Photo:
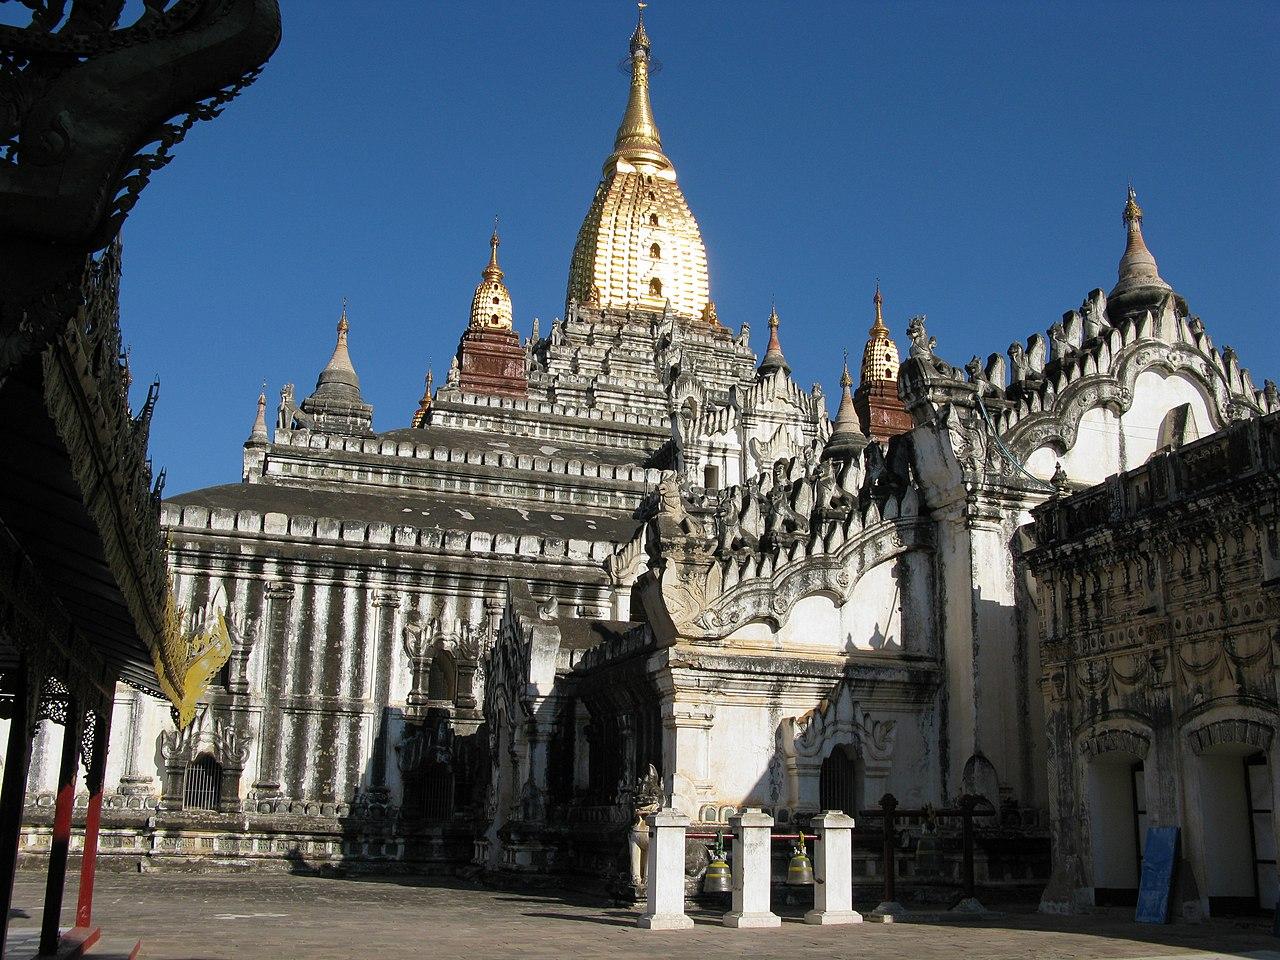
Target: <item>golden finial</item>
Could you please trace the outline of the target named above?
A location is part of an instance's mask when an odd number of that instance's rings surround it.
[[[776,302],[771,302],[771,312],[768,321],[768,325],[772,331],[776,331],[780,321],[776,309]]]
[[[422,426],[429,411],[432,403],[433,375],[431,367],[429,367],[425,377],[425,386],[424,393],[419,403],[419,407],[411,419],[411,427],[416,429]]]
[[[1124,210],[1123,219],[1126,224],[1141,223],[1143,218],[1143,212],[1136,199],[1136,193],[1131,182],[1128,184],[1128,195]]]
[[[877,277],[873,301],[875,308],[875,320],[868,334],[873,337],[887,337],[889,333],[888,329],[884,323],[882,311],[883,299],[880,288],[880,282]]]
[[[670,163],[663,153],[661,139],[653,114],[649,96],[650,54],[650,42],[644,27],[643,14],[644,5],[640,3],[637,25],[630,42],[631,86],[627,107],[616,137],[614,151],[606,166],[618,159],[655,164],[661,167],[669,167]]]
[[[647,52],[650,48],[650,43],[644,28],[643,12],[647,7],[649,3],[641,2],[637,2],[638,14],[637,26],[631,39],[631,50],[633,54],[638,49],[642,49]]]
[[[504,275],[498,263],[498,248],[501,242],[498,231],[498,216],[494,217],[494,229],[490,239],[491,252],[488,264],[483,272],[485,278],[493,280],[501,280]]]
[[[339,321],[338,320],[337,331],[341,340],[345,340],[349,328],[349,324],[347,316],[347,297],[342,297],[342,309]]]
[[[844,353],[843,371],[840,381],[841,388],[846,391],[852,386],[852,380],[849,369],[848,362],[848,352],[845,348]]]

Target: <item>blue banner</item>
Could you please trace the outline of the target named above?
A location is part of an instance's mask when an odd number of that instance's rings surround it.
[[[1135,921],[1144,923],[1163,924],[1169,922],[1170,898],[1177,860],[1179,828],[1171,826],[1157,827],[1148,827],[1143,859]]]

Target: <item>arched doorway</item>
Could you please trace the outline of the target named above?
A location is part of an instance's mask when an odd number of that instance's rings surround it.
[[[1276,847],[1273,816],[1272,770],[1266,755],[1250,743],[1216,743],[1198,756],[1201,828],[1204,832],[1205,876],[1211,915],[1247,914],[1276,907]]]
[[[1095,757],[1088,765],[1086,775],[1086,796],[1091,844],[1092,877],[1095,905],[1130,906],[1136,904],[1141,870],[1142,849],[1147,825],[1146,777],[1144,763],[1127,752],[1111,752]]]

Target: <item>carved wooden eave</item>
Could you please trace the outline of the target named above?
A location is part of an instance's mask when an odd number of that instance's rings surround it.
[[[5,63],[6,126],[0,132],[6,162],[0,163],[0,227],[7,238],[79,247],[84,252],[102,248],[115,236],[151,172],[168,162],[168,151],[197,120],[214,117],[276,50],[282,33],[277,0],[182,0],[150,4],[138,22],[121,30],[93,24],[92,3],[75,0],[64,28],[0,26],[0,49],[11,51],[14,59]],[[154,153],[141,152],[151,144],[159,145]]]
[[[149,2],[136,24],[114,30],[100,3],[76,0],[70,4],[36,4],[31,27],[0,26],[0,199],[0,383],[22,356],[40,349],[61,330],[71,311],[85,255],[103,249],[116,235],[152,175],[172,159],[172,151],[197,121],[214,118],[253,79],[280,42],[278,0],[185,0]]]
[[[5,385],[6,445],[18,468],[5,473],[0,520],[65,613],[77,643],[89,651],[73,665],[110,684],[117,675],[138,687],[161,693],[175,705],[181,724],[189,721],[207,682],[227,660],[232,649],[220,611],[202,613],[197,625],[177,608],[164,561],[164,542],[159,520],[163,474],[153,482],[147,448],[150,421],[158,393],[154,386],[136,416],[127,406],[128,373],[121,349],[118,308],[120,253],[118,243],[85,266],[76,314],[39,358],[30,358]]]

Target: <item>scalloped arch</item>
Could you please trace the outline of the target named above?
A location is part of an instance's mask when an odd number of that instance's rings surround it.
[[[1024,418],[1012,427],[1004,439],[1006,444],[1023,461],[1041,447],[1049,447],[1062,456],[1076,444],[1082,418],[1091,409],[1110,406],[1123,415],[1133,407],[1135,383],[1142,372],[1158,368],[1170,375],[1185,375],[1204,391],[1209,410],[1216,418],[1213,429],[1220,429],[1227,421],[1227,410],[1231,395],[1225,376],[1209,356],[1186,344],[1168,344],[1151,340],[1141,340],[1125,347],[1109,372],[1086,376],[1069,384],[1056,396],[1051,409]]]

